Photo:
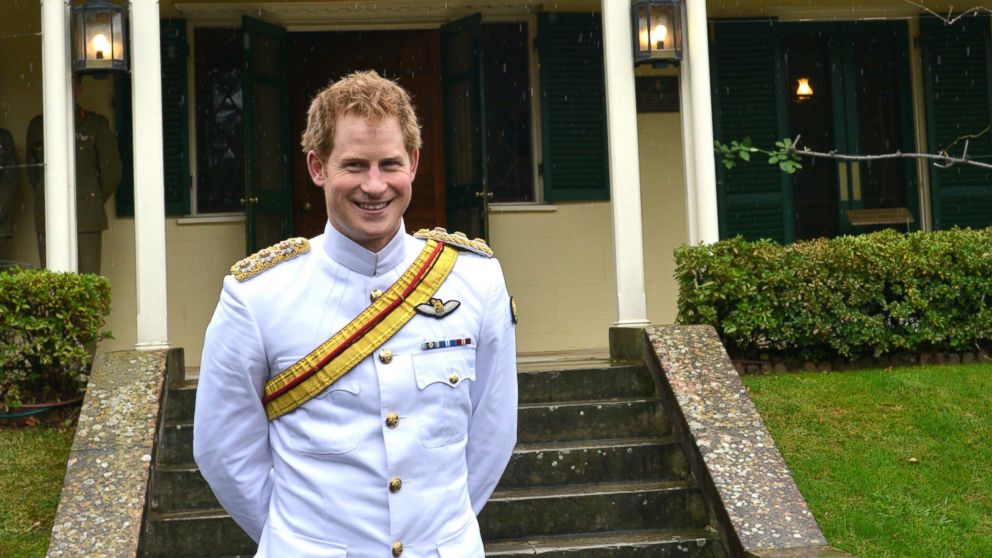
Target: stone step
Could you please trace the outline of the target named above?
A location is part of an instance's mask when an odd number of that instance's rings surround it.
[[[657,480],[683,480],[689,477],[688,465],[680,446],[673,437],[640,437],[631,438],[545,443],[525,443],[517,445],[499,485],[503,489],[545,485],[577,484],[594,480],[598,482],[623,482]]]
[[[609,400],[572,402],[555,404],[520,404],[518,415],[518,441],[522,443],[543,443],[621,438],[665,436],[670,434],[670,427],[660,402],[653,399],[628,398]],[[166,422],[158,455],[158,462],[174,464],[192,462],[192,420]]]
[[[688,466],[681,449],[673,438],[629,438],[587,442],[583,441],[546,444],[521,444],[516,447],[499,485],[501,489],[582,483],[594,479],[598,482],[629,482],[653,480],[683,480],[689,477]],[[151,504],[152,511],[167,512],[218,507],[216,499],[194,463],[158,464],[153,473]]]
[[[183,463],[179,464],[159,464],[154,468],[151,489],[151,510],[158,512],[180,511],[219,507],[219,503],[203,477],[194,463]]]
[[[649,372],[642,366],[623,365],[573,369],[528,371],[518,372],[519,398],[520,403],[549,403],[597,399],[605,397],[638,397],[647,398],[655,395],[655,387]]]
[[[645,367],[633,365],[621,365],[589,368],[553,370],[523,371],[518,373],[520,403],[552,403],[570,401],[593,400],[607,395],[616,398],[649,398],[655,394],[654,383]],[[169,388],[165,408],[165,420],[171,422],[191,421],[194,413],[197,382],[192,380],[181,385]]]
[[[166,422],[162,430],[162,438],[159,444],[157,455],[157,464],[177,464],[193,462],[192,446],[193,442],[193,420],[184,420],[173,422]]]
[[[558,535],[605,532],[623,530],[700,528],[708,525],[708,515],[700,492],[688,481],[668,481],[664,482],[611,483],[499,490],[490,499],[479,518],[483,536],[486,540],[509,539],[525,539]]]
[[[614,532],[602,534],[587,534],[533,538],[525,540],[507,540],[487,541],[486,546],[486,557],[512,558],[539,555],[543,558],[724,558],[726,554],[716,532],[710,528],[686,530],[651,530]]]
[[[725,553],[715,532],[709,527],[694,529],[618,531],[605,533],[564,535],[496,540],[485,540],[486,556],[511,558],[539,554],[544,558],[669,558],[725,558]],[[252,556],[256,548],[255,544],[222,509],[213,509],[193,513],[163,514],[153,517],[147,526],[142,553],[138,554],[143,558],[171,558],[177,556],[192,558],[222,557],[233,558]]]
[[[192,421],[194,414],[197,383],[194,379],[179,386],[173,386],[168,388],[164,408],[165,421],[172,422]]]
[[[520,404],[518,412],[518,443],[556,442],[649,436],[664,436],[670,434],[670,425],[660,402],[652,398],[620,398],[614,399],[545,404]]]
[[[138,554],[144,558],[200,558],[242,555],[253,556],[257,546],[222,508],[186,512],[178,512],[159,514],[154,512],[148,519],[143,538],[142,551]]]

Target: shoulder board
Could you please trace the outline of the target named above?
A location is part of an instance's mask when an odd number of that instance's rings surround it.
[[[494,253],[482,238],[469,239],[463,232],[458,232],[448,233],[444,227],[436,227],[433,229],[421,229],[413,234],[414,237],[422,239],[432,239],[455,247],[460,249],[467,250],[485,257],[492,257]]]
[[[296,237],[288,239],[261,250],[252,255],[237,262],[230,269],[232,275],[239,281],[245,281],[278,264],[310,251],[309,241],[305,238]]]

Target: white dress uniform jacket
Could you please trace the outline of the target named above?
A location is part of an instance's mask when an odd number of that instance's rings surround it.
[[[441,319],[418,314],[381,347],[326,390],[298,408],[269,423],[262,405],[265,382],[324,342],[368,306],[372,290],[387,291],[418,255],[426,242],[400,232],[381,252],[371,253],[327,225],[324,234],[310,240],[311,250],[242,282],[226,276],[218,306],[206,332],[195,411],[194,454],[197,464],[222,505],[259,545],[256,557],[384,558],[395,555],[400,543],[403,558],[481,558],[484,554],[476,517],[495,487],[515,445],[517,394],[514,333],[509,298],[498,261],[464,251],[434,297],[462,304]],[[430,350],[421,348],[424,342],[471,338],[469,345]]]

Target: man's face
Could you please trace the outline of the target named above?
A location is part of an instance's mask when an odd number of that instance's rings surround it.
[[[347,114],[337,117],[333,149],[324,162],[312,151],[307,154],[308,169],[315,184],[324,189],[328,220],[338,231],[370,251],[377,252],[385,247],[399,229],[402,216],[410,202],[413,182],[419,159],[419,150],[408,153],[404,145],[403,136],[398,119],[390,117],[376,124],[371,124],[362,118]]]

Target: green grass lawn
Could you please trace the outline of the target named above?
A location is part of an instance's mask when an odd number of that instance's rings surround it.
[[[744,382],[830,544],[863,558],[992,557],[992,364],[826,373],[804,373],[744,377]]]
[[[64,427],[37,426],[15,427],[0,425],[0,556],[22,558],[43,557],[47,550],[74,432],[74,426]]]

